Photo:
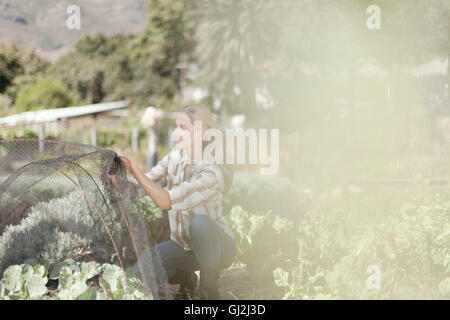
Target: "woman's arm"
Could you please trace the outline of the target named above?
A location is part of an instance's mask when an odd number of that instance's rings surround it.
[[[169,158],[169,152],[148,172],[144,174],[152,181],[158,185],[163,188],[167,186],[167,174]],[[143,197],[147,194],[143,188],[141,187],[139,183],[134,177],[130,177],[131,182],[138,187],[138,193],[139,197]]]
[[[169,158],[169,153],[167,153],[149,172],[144,174],[149,178],[149,179],[156,183],[161,187],[165,187],[167,183],[167,174]]]
[[[126,157],[122,156],[120,157],[124,164],[126,168],[130,170],[139,184],[144,190],[162,210],[171,209],[171,204],[168,191],[161,187],[156,183],[149,179],[140,169],[136,167],[135,163],[130,159]]]

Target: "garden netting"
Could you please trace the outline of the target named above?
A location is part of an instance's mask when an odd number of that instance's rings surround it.
[[[125,280],[131,270],[137,269],[147,297],[151,299],[171,299],[170,289],[158,252],[152,249],[144,262],[140,257],[143,251],[156,245],[148,225],[143,216],[136,185],[127,179],[127,171],[117,154],[113,151],[93,146],[59,141],[30,139],[0,140],[0,270],[1,274],[9,265],[22,263],[27,259],[35,259],[42,263],[56,264],[66,259],[116,264],[124,271]]]

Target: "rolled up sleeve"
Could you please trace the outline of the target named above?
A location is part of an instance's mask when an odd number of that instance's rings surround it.
[[[168,164],[169,158],[169,154],[166,154],[150,171],[145,174],[148,178],[162,187],[165,187],[167,182],[166,175],[167,177]]]
[[[204,201],[207,201],[217,194],[219,182],[214,172],[209,170],[200,173],[196,178],[191,181],[186,181],[168,191],[171,205],[171,209],[180,210],[188,210],[198,205]]]
[[[163,188],[167,185],[167,171],[169,158],[169,154],[165,155],[150,171],[145,173],[148,178],[158,185]],[[143,197],[147,195],[145,191],[139,184],[137,180],[133,177],[129,177],[129,181],[137,185],[138,197]]]

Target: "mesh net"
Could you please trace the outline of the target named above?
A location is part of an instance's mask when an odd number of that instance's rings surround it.
[[[113,263],[121,267],[126,280],[126,271],[136,264],[147,298],[160,299],[172,299],[166,276],[157,251],[149,249],[144,262],[139,258],[144,251],[154,246],[155,242],[152,238],[148,224],[143,216],[136,185],[128,180],[125,168],[115,152],[97,147],[59,141],[31,139],[0,140],[0,275],[10,265],[23,263],[25,259],[33,258],[39,261],[55,264],[69,258],[78,261],[95,261],[99,263]]]

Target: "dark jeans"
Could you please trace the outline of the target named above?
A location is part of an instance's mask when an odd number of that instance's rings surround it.
[[[149,259],[152,254],[148,250],[158,250],[161,258],[162,264],[166,272],[169,283],[174,284],[180,284],[185,282],[194,271],[200,270],[200,288],[207,288],[216,286],[220,270],[229,267],[232,263],[236,255],[236,243],[216,222],[206,215],[196,215],[191,222],[189,226],[189,231],[193,250],[187,252],[172,240],[162,242],[144,252],[139,258],[145,264],[145,259]],[[135,268],[136,274],[140,276],[139,269],[136,263]]]

